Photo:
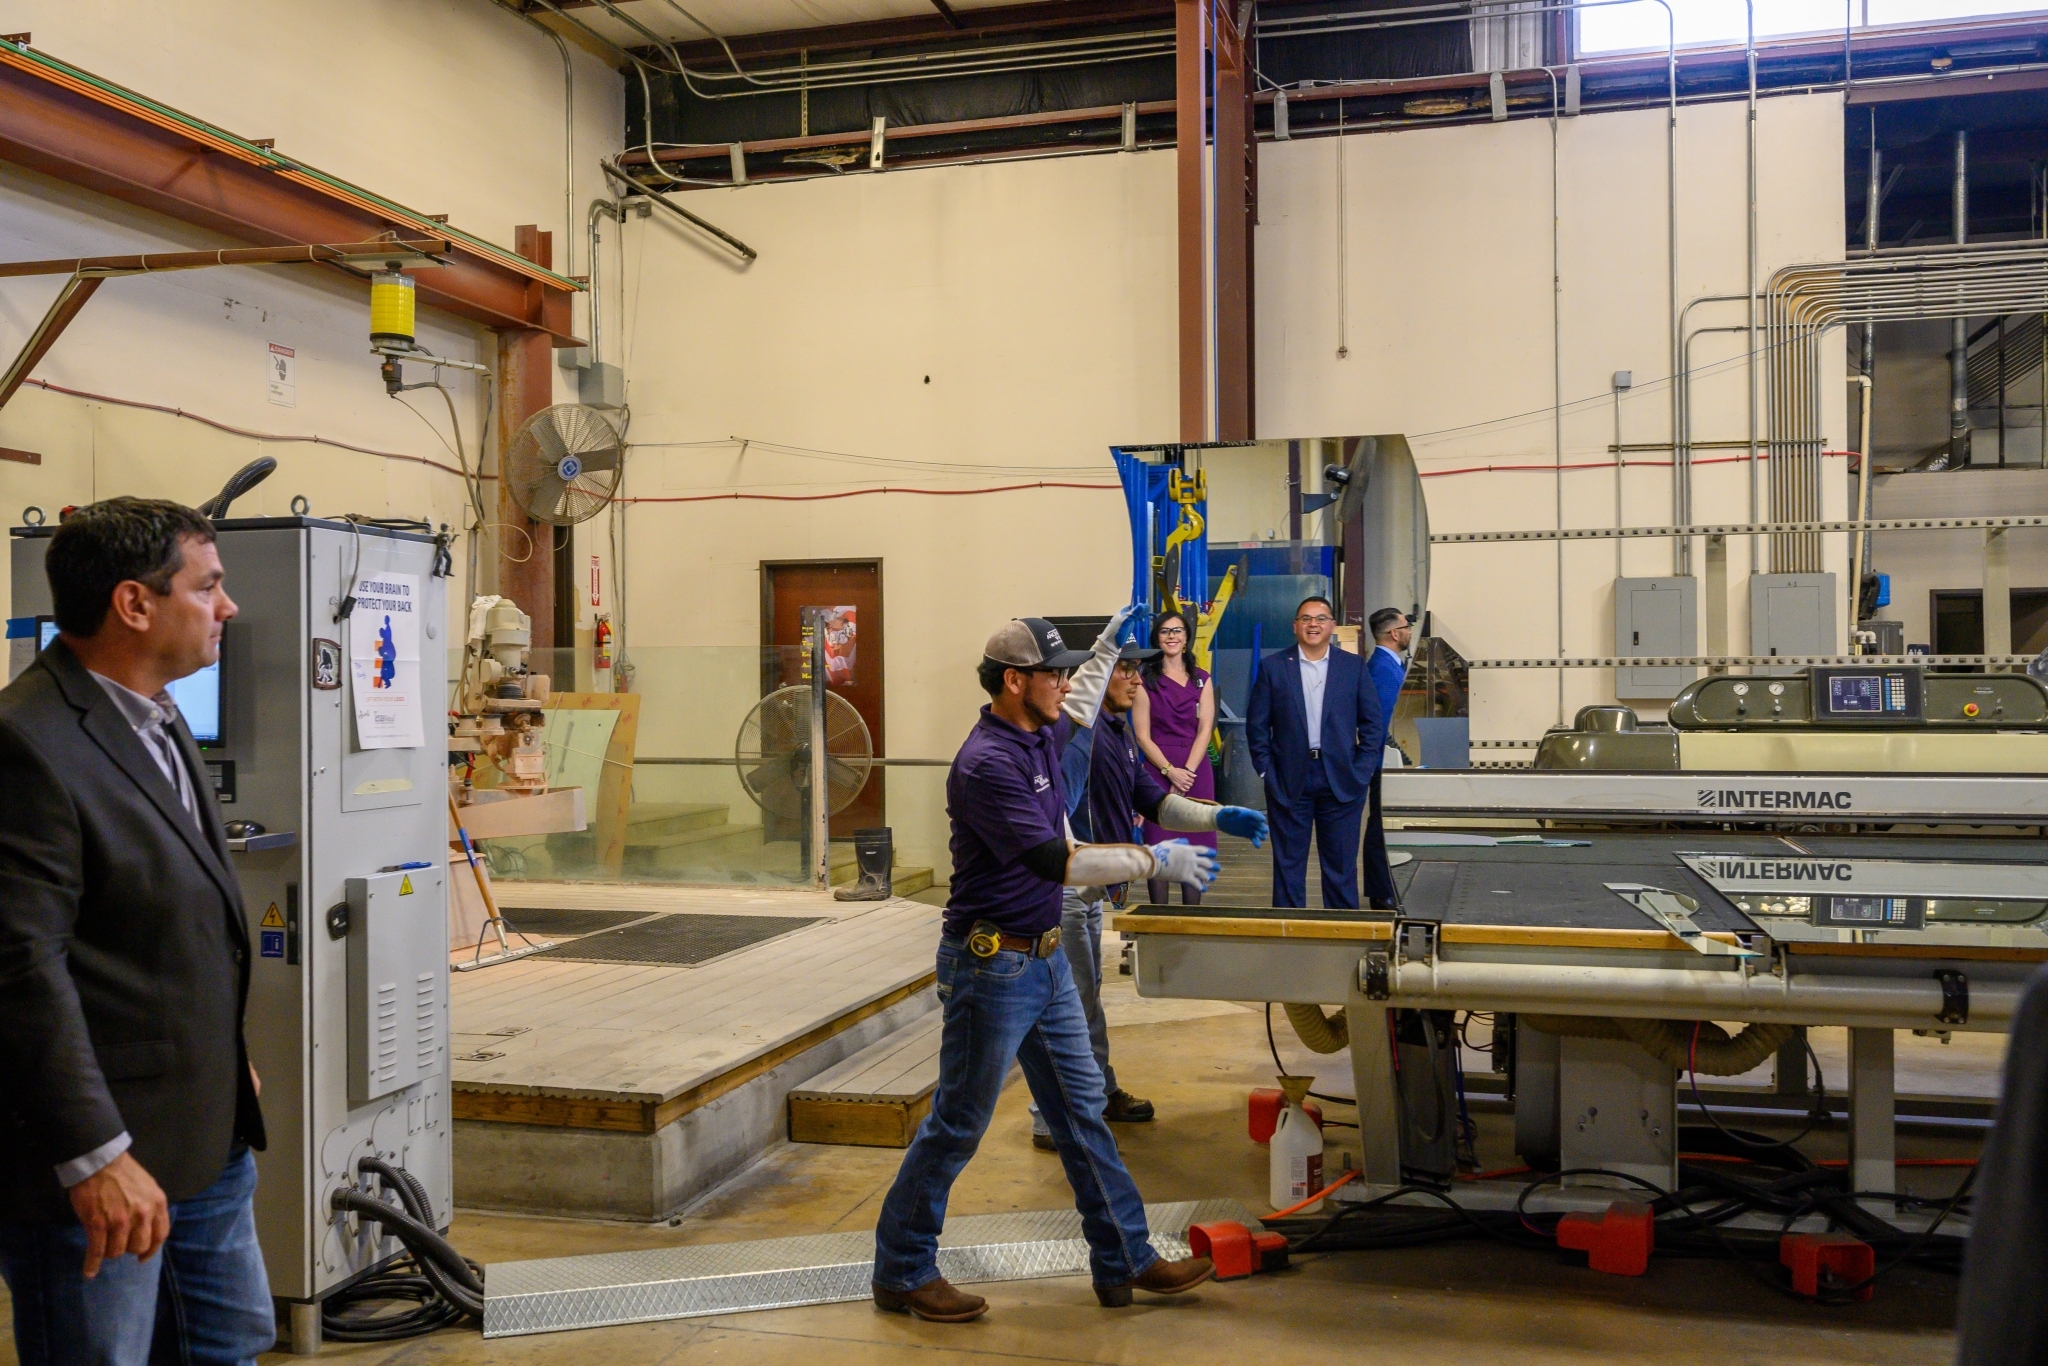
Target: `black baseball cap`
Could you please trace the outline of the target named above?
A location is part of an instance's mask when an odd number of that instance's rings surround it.
[[[1149,661],[1162,655],[1163,651],[1159,648],[1142,646],[1135,643],[1131,643],[1123,646],[1117,658],[1119,662],[1142,662]]]
[[[998,630],[988,639],[984,652],[985,660],[1025,671],[1071,670],[1090,658],[1088,651],[1068,650],[1058,629],[1050,622],[1041,618],[1014,619]]]

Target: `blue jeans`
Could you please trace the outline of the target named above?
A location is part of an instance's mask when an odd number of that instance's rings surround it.
[[[21,1366],[140,1366],[153,1361],[182,1366],[246,1366],[275,1343],[275,1317],[253,1215],[256,1167],[253,1155],[243,1148],[232,1157],[216,1185],[196,1197],[172,1203],[170,1237],[159,1253],[145,1261],[130,1254],[106,1260],[93,1280],[82,1275],[86,1235],[81,1225],[0,1222],[0,1270],[11,1293],[15,1341]]]
[[[1113,1095],[1118,1088],[1113,1068],[1109,1064],[1106,1022],[1101,1003],[1101,944],[1103,901],[1083,902],[1069,889],[1063,901],[1061,949],[1068,962],[1086,1019],[1091,1051],[1102,1075],[1105,1095]],[[1028,1106],[1034,1133],[1046,1135],[1050,1131],[1036,1103]]]
[[[921,1124],[880,1212],[873,1281],[884,1289],[909,1293],[939,1276],[936,1255],[951,1185],[974,1154],[990,1120],[1012,1060],[1021,1064],[1031,1094],[1045,1117],[1081,1213],[1094,1281],[1103,1285],[1121,1284],[1143,1274],[1159,1257],[1149,1242],[1143,1203],[1102,1116],[1107,1098],[1090,1046],[1087,1025],[1067,958],[1001,951],[986,959],[975,958],[960,939],[942,938],[937,955],[937,988],[943,1012],[940,1072],[930,1112]]]

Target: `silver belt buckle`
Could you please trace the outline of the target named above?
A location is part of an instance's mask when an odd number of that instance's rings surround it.
[[[1055,926],[1039,936],[1035,949],[1036,956],[1040,958],[1049,958],[1058,948],[1061,941],[1061,927]]]

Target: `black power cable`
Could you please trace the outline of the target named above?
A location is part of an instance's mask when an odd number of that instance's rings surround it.
[[[421,1183],[409,1172],[373,1156],[359,1161],[358,1172],[376,1176],[383,1187],[398,1197],[399,1207],[361,1191],[346,1189],[335,1192],[331,1207],[356,1213],[361,1220],[377,1223],[406,1247],[406,1255],[329,1297],[322,1305],[322,1334],[337,1341],[390,1341],[414,1337],[467,1320],[482,1321],[484,1287],[481,1266],[460,1254],[435,1230],[431,1201]],[[412,1306],[394,1310],[375,1307],[389,1305]]]

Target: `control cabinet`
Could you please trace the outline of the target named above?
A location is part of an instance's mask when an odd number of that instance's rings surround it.
[[[1836,577],[1828,572],[1797,574],[1758,574],[1750,577],[1750,653],[1755,656],[1827,656],[1840,652],[1836,636]],[[1753,673],[1788,677],[1801,671],[1795,666],[1782,669],[1755,669]]]
[[[1622,657],[1690,656],[1697,653],[1696,604],[1696,580],[1689,576],[1627,577],[1615,579],[1615,656]],[[1616,668],[1616,697],[1622,698],[1670,699],[1699,675],[1696,667],[1654,666]]]
[[[295,517],[225,520],[216,525],[227,590],[241,610],[222,635],[219,744],[202,750],[224,819],[261,822],[264,834],[231,842],[255,953],[245,1035],[260,1077],[269,1148],[258,1156],[257,1224],[274,1296],[286,1301],[316,1301],[397,1253],[400,1245],[330,1210],[334,1191],[359,1181],[356,1164],[372,1153],[406,1169],[424,1185],[441,1228],[452,1219],[445,713],[447,690],[446,580],[435,576],[440,549],[428,535]],[[344,609],[352,586],[366,581],[405,591],[417,623],[416,645],[382,631],[374,645],[354,640],[363,618]],[[51,610],[42,562],[51,528],[19,528],[12,540],[12,619],[37,617]],[[358,720],[357,687],[379,688],[379,705]],[[417,708],[417,732],[390,729]]]

